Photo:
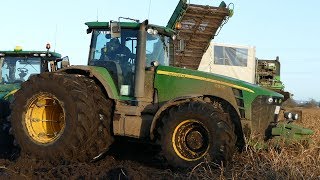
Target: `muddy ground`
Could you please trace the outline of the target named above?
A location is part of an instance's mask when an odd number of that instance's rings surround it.
[[[27,157],[21,157],[18,152],[13,153],[0,160],[0,179],[17,179],[15,178],[29,179],[107,179],[174,179],[172,178],[184,179],[188,177],[188,173],[179,171],[174,172],[167,166],[165,164],[158,154],[157,147],[147,145],[121,139],[117,141],[105,155],[95,162],[87,163],[70,163],[62,162],[57,165],[52,164],[48,162],[34,159]]]

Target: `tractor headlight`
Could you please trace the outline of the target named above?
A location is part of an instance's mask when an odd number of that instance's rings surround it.
[[[154,29],[156,30],[153,30],[153,34],[156,35],[158,34],[158,30]]]
[[[292,119],[294,120],[298,120],[299,119],[299,115],[297,113],[293,113],[295,114],[292,114]]]
[[[273,104],[280,105],[282,103],[282,99],[277,97],[267,97],[266,99],[266,103],[270,105]]]
[[[293,116],[291,112],[286,112],[285,114],[284,112],[284,117],[287,119],[291,119]]]
[[[147,33],[153,35],[157,35],[158,34],[158,30],[150,28],[148,30],[147,28]]]
[[[275,98],[274,101],[276,103],[278,103],[278,99]]]
[[[267,103],[270,104],[272,104],[274,100],[272,99],[274,98],[270,97],[267,99]]]
[[[153,29],[149,28],[148,30],[147,28],[147,33],[149,34],[153,34]]]

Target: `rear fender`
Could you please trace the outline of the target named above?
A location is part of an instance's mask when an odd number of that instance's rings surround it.
[[[64,68],[56,72],[64,72],[70,74],[79,74],[84,75],[95,78],[101,85],[105,90],[107,94],[110,99],[119,99],[119,94],[115,84],[112,78],[107,69],[102,67],[88,66],[69,66],[71,67]]]

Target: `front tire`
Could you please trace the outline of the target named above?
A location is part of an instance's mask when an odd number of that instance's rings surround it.
[[[23,83],[21,88],[15,95],[15,99],[12,106],[12,127],[14,136],[21,149],[22,153],[30,156],[55,162],[63,160],[70,161],[90,161],[110,146],[113,141],[109,127],[111,120],[112,104],[109,99],[106,107],[104,107],[105,110],[102,118],[97,104],[94,97],[97,93],[101,93],[101,91],[94,81],[84,76],[54,73],[43,73],[43,74],[32,76],[27,83]]]
[[[215,108],[210,104],[198,101],[186,103],[171,108],[167,111],[162,120],[162,124],[159,129],[161,147],[163,155],[170,165],[175,167],[188,168],[196,165],[203,161],[205,157],[206,157],[218,164],[225,162],[231,159],[235,148],[236,137],[234,131],[233,125],[229,118],[228,114],[224,113],[221,109]]]

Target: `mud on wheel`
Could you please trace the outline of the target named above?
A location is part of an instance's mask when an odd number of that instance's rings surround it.
[[[91,79],[78,75],[74,75],[54,73],[43,73],[43,74],[32,76],[28,82],[22,84],[21,88],[15,95],[15,99],[12,105],[12,113],[11,118],[14,137],[21,148],[21,153],[43,159],[55,161],[63,160],[72,161],[88,161],[107,149],[111,144],[113,139],[111,135],[110,128],[112,106],[112,102],[103,95],[100,88]],[[96,97],[104,100],[97,101]],[[101,110],[103,104],[105,110]]]
[[[215,108],[210,104],[198,101],[194,101],[170,108],[163,117],[162,122],[158,130],[163,155],[171,166],[185,168],[192,167],[203,161],[205,157],[206,157],[218,164],[230,160],[233,154],[235,147],[236,137],[234,131],[233,125],[228,115],[221,110],[222,109]]]
[[[14,144],[12,135],[10,135],[9,131],[11,126],[9,121],[8,120],[8,116],[10,115],[10,111],[9,104],[10,104],[8,100],[0,99],[0,148],[0,158],[11,158],[10,155],[10,154],[17,149],[14,148]]]

